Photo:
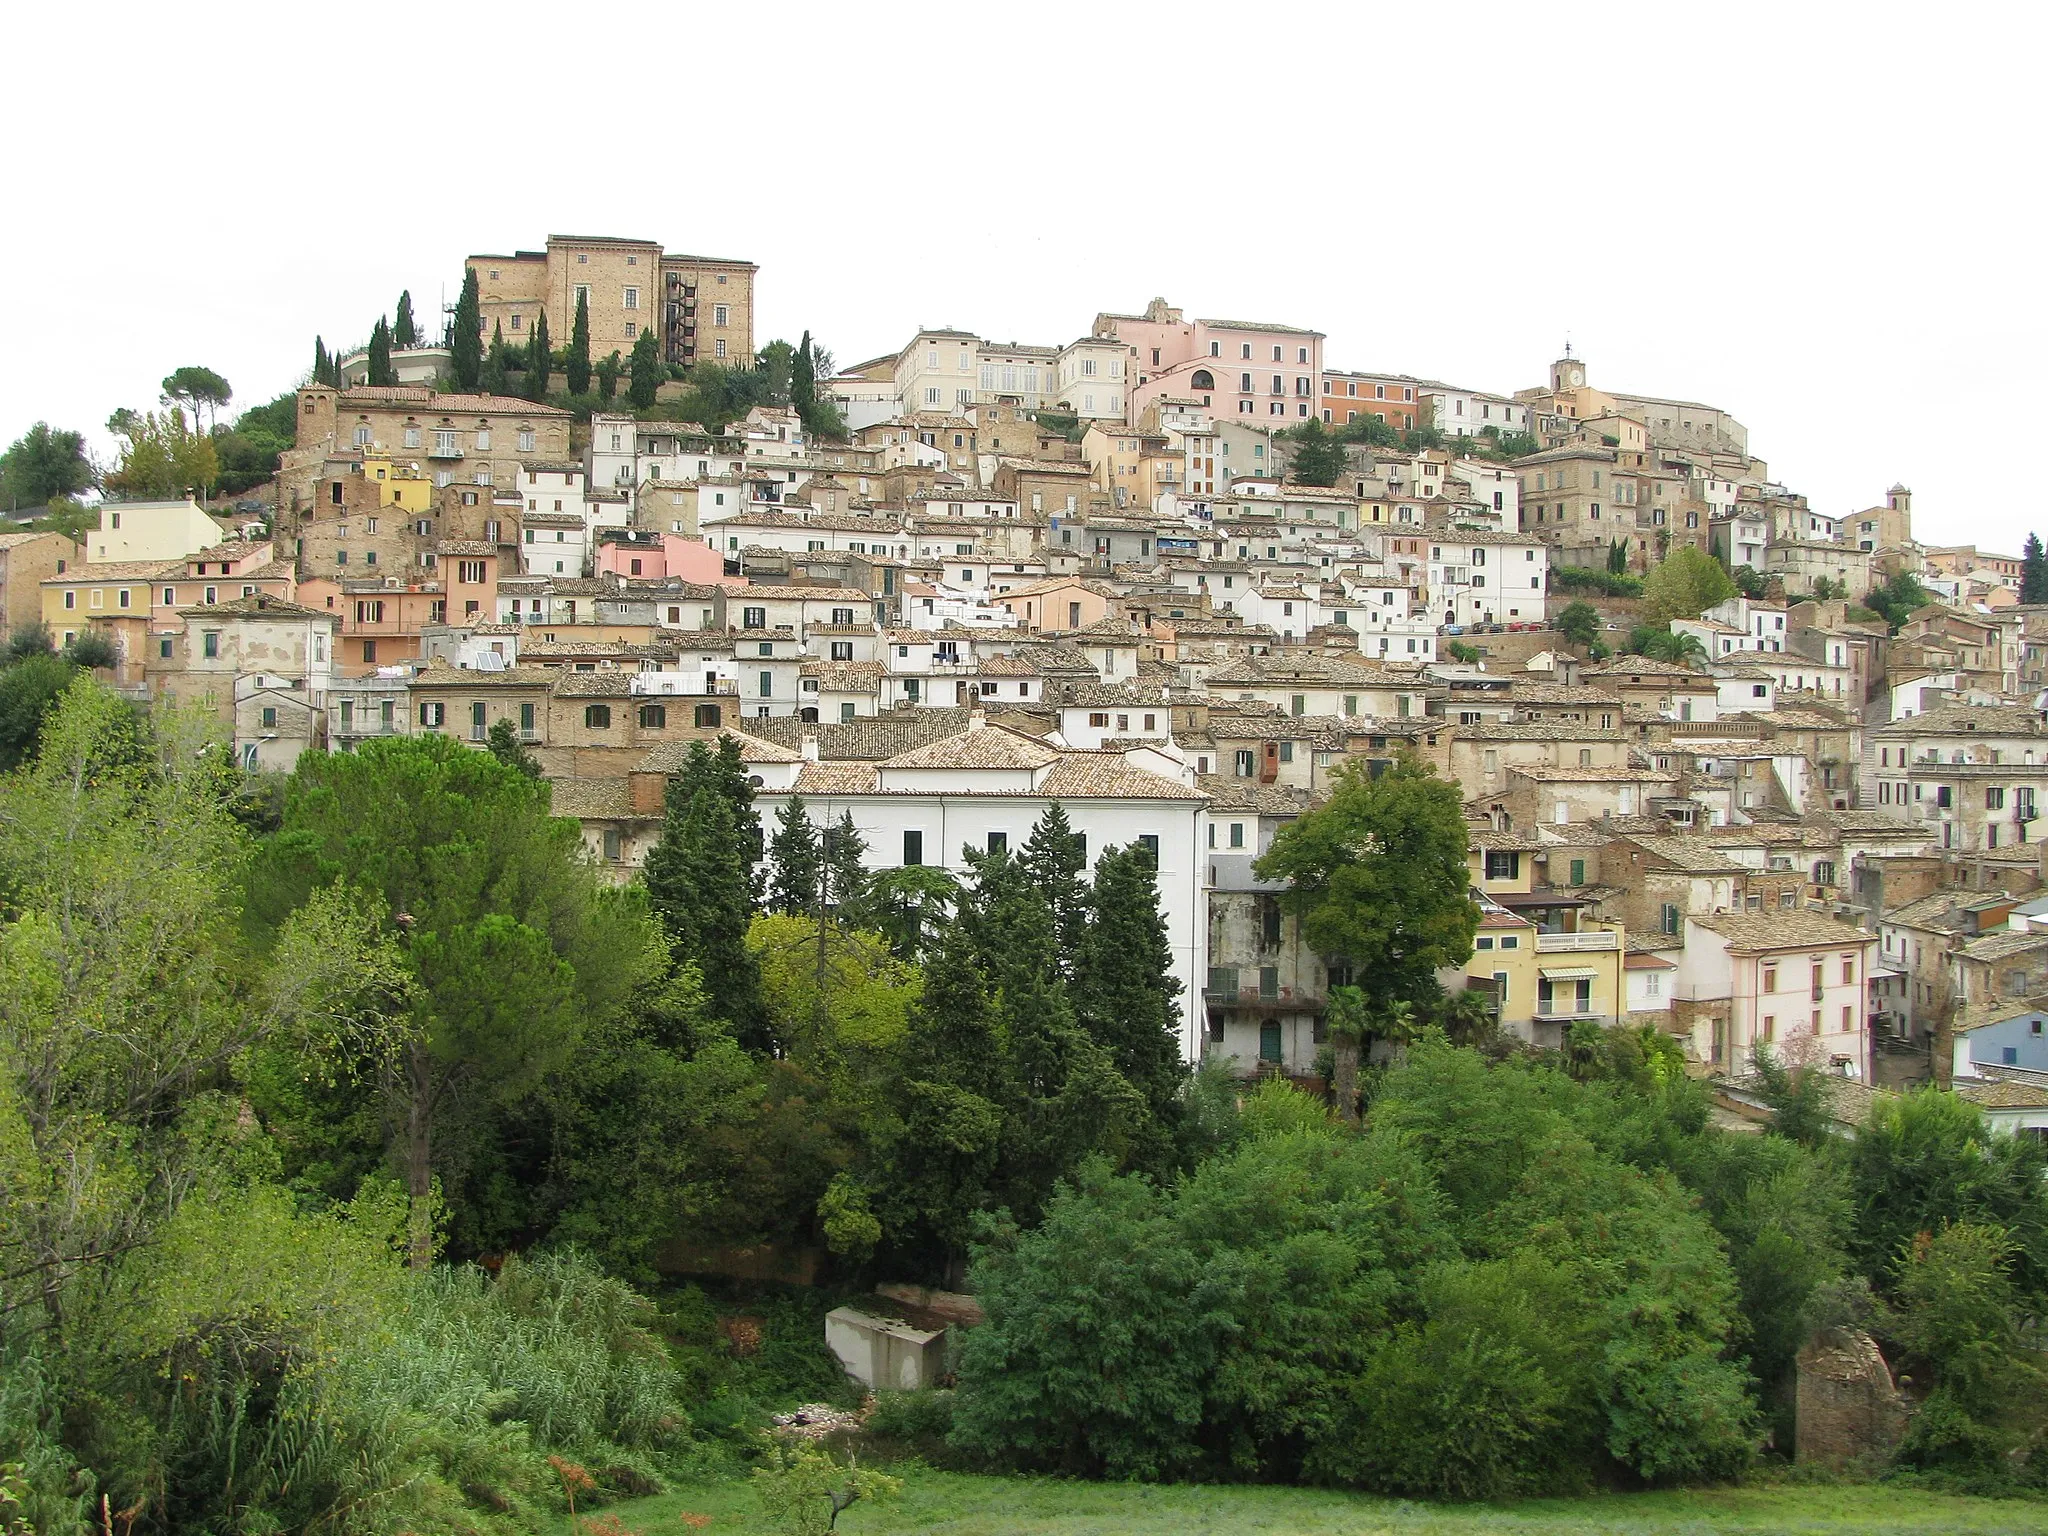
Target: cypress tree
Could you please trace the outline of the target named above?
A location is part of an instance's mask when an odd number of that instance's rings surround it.
[[[1086,931],[1088,893],[1083,875],[1088,864],[1084,838],[1074,833],[1061,803],[1053,801],[1025,842],[1020,861],[1024,874],[1038,890],[1051,913],[1061,975],[1071,977],[1075,958]]]
[[[2029,604],[2048,603],[2048,552],[2037,534],[2031,532],[2027,535],[2023,550],[2020,595],[2020,602]]]
[[[772,911],[786,916],[812,913],[819,898],[823,869],[818,831],[809,818],[801,796],[792,796],[777,814],[778,829],[770,843],[766,906]]]
[[[609,404],[615,400],[619,379],[623,370],[623,365],[620,353],[615,350],[595,365],[599,397],[604,403]]]
[[[413,311],[409,290],[403,290],[398,301],[396,316],[392,330],[392,344],[401,349],[414,347],[418,343],[419,335]]]
[[[1143,1097],[1161,1143],[1147,1148],[1143,1161],[1162,1171],[1171,1150],[1165,1141],[1178,1117],[1186,1071],[1179,1039],[1180,1015],[1175,999],[1182,986],[1172,974],[1172,952],[1158,901],[1155,857],[1144,844],[1106,850],[1096,865],[1089,903],[1089,923],[1076,963],[1073,989],[1082,1026],[1105,1048],[1117,1070]]]
[[[315,385],[325,385],[331,383],[328,360],[323,337],[316,335],[315,354],[310,382]]]
[[[391,333],[385,320],[381,315],[373,328],[368,348],[367,381],[371,386],[389,386],[397,384],[396,375],[391,360]]]
[[[817,401],[815,361],[810,333],[806,329],[792,359],[789,393],[792,408],[796,411],[808,432],[816,415]]]
[[[645,411],[653,408],[660,384],[667,379],[667,370],[660,358],[654,333],[650,328],[641,332],[631,352],[629,399],[636,410]]]
[[[745,943],[751,918],[751,872],[730,801],[711,784],[699,782],[692,790],[689,774],[678,774],[667,787],[662,838],[646,857],[643,875],[651,906],[669,934],[673,964],[697,969],[709,1011],[730,1024],[741,1044],[757,1051],[771,1046],[762,999],[758,962]]]
[[[480,384],[484,393],[497,396],[506,395],[509,390],[509,367],[508,350],[503,335],[502,322],[494,322],[493,336],[488,355],[480,370]]]
[[[846,926],[864,928],[873,926],[869,900],[872,880],[863,860],[868,847],[855,826],[849,812],[843,812],[840,822],[826,830],[822,839],[822,859],[827,899]]]
[[[467,269],[450,333],[451,368],[457,387],[464,391],[477,391],[482,381],[483,346],[481,324],[479,283],[476,270]]]
[[[545,312],[538,314],[529,344],[526,377],[526,393],[528,398],[536,402],[545,402],[550,379],[553,361]]]
[[[591,364],[587,293],[579,291],[572,326],[572,334],[566,364],[566,381],[571,396],[583,396],[589,389],[592,369]]]

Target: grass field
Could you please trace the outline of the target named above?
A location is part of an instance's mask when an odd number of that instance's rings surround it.
[[[1805,1533],[1966,1536],[2037,1536],[2048,1531],[2048,1503],[1975,1499],[1880,1487],[1771,1487],[1623,1495],[1490,1506],[1435,1506],[1301,1489],[1100,1484],[956,1474],[903,1466],[904,1494],[892,1503],[859,1503],[841,1515],[837,1530],[845,1536],[1153,1536],[1253,1533],[1286,1536],[1495,1536],[1501,1533],[1589,1533],[1593,1536],[1707,1536],[1712,1533],[1801,1536]],[[620,1504],[606,1510],[637,1536],[685,1536],[684,1514],[710,1516],[707,1532],[765,1536],[772,1531],[744,1478]]]

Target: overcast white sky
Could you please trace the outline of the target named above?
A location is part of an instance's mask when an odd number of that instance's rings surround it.
[[[1538,383],[1568,333],[1594,384],[1712,402],[1736,413],[1775,475],[1833,513],[1872,505],[1895,479],[1913,487],[1921,538],[2013,548],[2042,517],[2040,482],[2018,469],[2044,446],[2033,394],[2044,339],[2042,7],[1123,5],[772,7],[344,4],[18,6],[0,24],[0,50],[16,64],[0,113],[8,363],[0,369],[0,443],[42,419],[94,433],[116,405],[153,406],[159,378],[183,363],[215,367],[253,404],[300,382],[317,332],[333,345],[357,341],[408,286],[423,317],[458,288],[465,253],[539,247],[549,232],[630,235],[761,264],[759,341],[809,328],[845,363],[897,348],[920,323],[1048,344],[1084,334],[1094,314],[1164,296],[1192,314],[1303,323],[1326,332],[1331,366],[1408,372],[1503,392]]]

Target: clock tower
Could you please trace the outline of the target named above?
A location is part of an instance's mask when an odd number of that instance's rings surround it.
[[[1553,394],[1575,390],[1584,387],[1586,383],[1585,366],[1582,359],[1573,357],[1568,346],[1565,355],[1552,364],[1550,370],[1550,387]]]

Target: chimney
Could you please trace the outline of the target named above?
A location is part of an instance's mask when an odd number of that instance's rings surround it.
[[[808,763],[817,763],[820,757],[819,738],[815,733],[807,732],[801,736],[799,749],[802,759]]]
[[[967,724],[967,731],[973,732],[985,729],[987,723],[985,712],[978,700],[970,706]]]

